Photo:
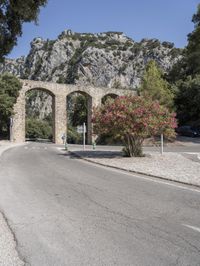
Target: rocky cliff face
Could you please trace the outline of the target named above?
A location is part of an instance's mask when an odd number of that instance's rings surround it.
[[[144,39],[140,42],[136,42],[119,32],[111,32],[96,34],[79,34],[68,30],[61,33],[56,40],[44,40],[41,38],[37,38],[32,41],[30,51],[27,57],[22,57],[18,59],[14,60],[7,59],[4,64],[0,64],[0,73],[9,72],[21,78],[46,81],[51,81],[60,83],[81,84],[92,84],[95,86],[102,86],[128,88],[136,88],[139,84],[146,63],[152,59],[156,60],[162,69],[167,73],[180,56],[180,49],[175,48],[172,43],[166,42],[161,43],[156,39]]]

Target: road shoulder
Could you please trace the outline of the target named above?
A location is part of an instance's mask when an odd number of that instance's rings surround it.
[[[14,235],[10,227],[9,226],[7,221],[3,214],[4,213],[0,211],[0,265],[3,266],[21,266],[26,264],[23,261],[20,257],[18,252],[17,251],[17,243]],[[15,144],[7,142],[0,141],[0,157],[2,156],[3,152],[4,152],[9,149],[12,148],[23,145],[24,144]]]

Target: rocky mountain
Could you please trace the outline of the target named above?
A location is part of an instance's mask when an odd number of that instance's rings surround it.
[[[79,84],[92,84],[95,86],[104,86],[122,88],[131,88],[135,89],[139,84],[145,66],[148,61],[152,59],[156,60],[162,69],[167,73],[173,65],[180,57],[181,49],[175,48],[173,44],[168,42],[161,42],[156,39],[144,39],[139,42],[134,41],[120,32],[109,32],[96,34],[82,33],[74,33],[70,30],[66,30],[60,34],[56,40],[45,40],[41,38],[35,38],[31,43],[31,48],[29,53],[26,57],[22,57],[17,59],[6,59],[4,64],[0,64],[0,73],[9,72],[21,78],[46,81],[51,81],[60,83]]]

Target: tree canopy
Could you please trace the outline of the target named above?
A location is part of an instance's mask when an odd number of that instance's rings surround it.
[[[47,1],[48,0],[1,0],[0,3],[0,60],[2,60],[4,56],[8,54],[16,44],[17,42],[17,38],[22,35],[22,24],[25,22],[29,22],[33,21],[37,22],[37,19],[40,7],[45,5]]]
[[[139,90],[139,94],[146,97],[150,97],[153,100],[158,100],[160,104],[165,106],[169,108],[173,108],[173,99],[174,95],[170,89],[170,84],[162,77],[163,75],[162,71],[154,60],[152,60],[147,63],[146,67]]]
[[[162,106],[156,101],[139,96],[127,95],[129,96],[122,96],[115,99],[111,99],[105,102],[105,104],[99,107],[94,110],[94,114],[92,120],[94,124],[94,133],[99,134],[104,134],[108,133],[114,136],[120,136],[125,144],[125,149],[126,155],[131,156],[142,156],[142,145],[143,141],[146,137],[158,135],[162,133],[167,137],[174,137],[175,135],[174,128],[176,127],[176,123],[175,114],[170,112],[166,107]]]
[[[177,115],[180,124],[192,123],[200,122],[200,110],[199,106],[200,98],[200,3],[197,8],[197,12],[193,16],[192,21],[194,24],[194,29],[192,33],[188,34],[188,43],[186,47],[183,52],[181,60],[176,63],[168,77],[169,80],[176,85],[177,89],[175,100]]]
[[[194,77],[196,74],[200,74],[200,3],[197,8],[197,12],[193,15],[192,20],[194,24],[194,28],[193,32],[189,33],[188,36],[188,42],[187,46],[183,50],[181,58],[177,62],[173,67],[171,71],[170,72],[168,77],[171,82],[175,82],[179,80],[185,80],[190,76]]]
[[[179,88],[179,92],[176,97],[175,101],[177,108],[177,117],[179,120],[180,124],[184,124],[187,120],[187,122],[198,121],[198,119],[200,123],[200,75],[196,75],[195,78],[191,78],[189,75],[186,81],[179,81],[178,88]]]
[[[19,94],[19,90],[21,89],[22,85],[19,80],[15,77],[9,74],[5,74],[1,76],[0,77],[0,135],[4,135],[4,134],[8,135],[9,119],[10,117],[13,113],[13,107]]]
[[[188,35],[188,43],[186,51],[186,59],[188,67],[188,74],[192,75],[193,76],[196,74],[200,74],[200,3],[197,8],[197,13],[193,15],[192,21],[194,24],[194,31]]]

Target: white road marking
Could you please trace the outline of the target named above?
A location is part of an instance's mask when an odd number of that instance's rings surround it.
[[[196,231],[200,233],[200,228],[193,226],[192,226],[185,224],[181,224],[184,226],[191,229]]]
[[[47,150],[47,147],[44,147],[45,150]]]
[[[114,172],[119,172],[130,177],[131,176],[132,176],[138,179],[142,179],[149,182],[153,182],[155,183],[167,185],[173,187],[180,189],[186,190],[194,192],[200,193],[200,189],[198,189],[187,187],[187,183],[184,187],[184,185],[179,185],[175,183],[176,181],[174,180],[173,182],[173,180],[169,182],[166,180],[165,182],[164,178],[162,179],[157,178],[159,177],[154,177],[156,178],[149,176],[150,177],[146,177],[141,174],[136,175],[136,173],[132,172],[128,172],[125,170],[117,169],[107,166],[96,164],[93,162],[87,161],[80,158],[77,158],[80,160],[85,163],[92,164],[96,166],[97,167],[108,169]],[[189,183],[188,186],[190,185]]]
[[[58,150],[63,150],[65,148],[61,147],[57,147]]]
[[[24,147],[24,149],[28,149],[28,147]]]

